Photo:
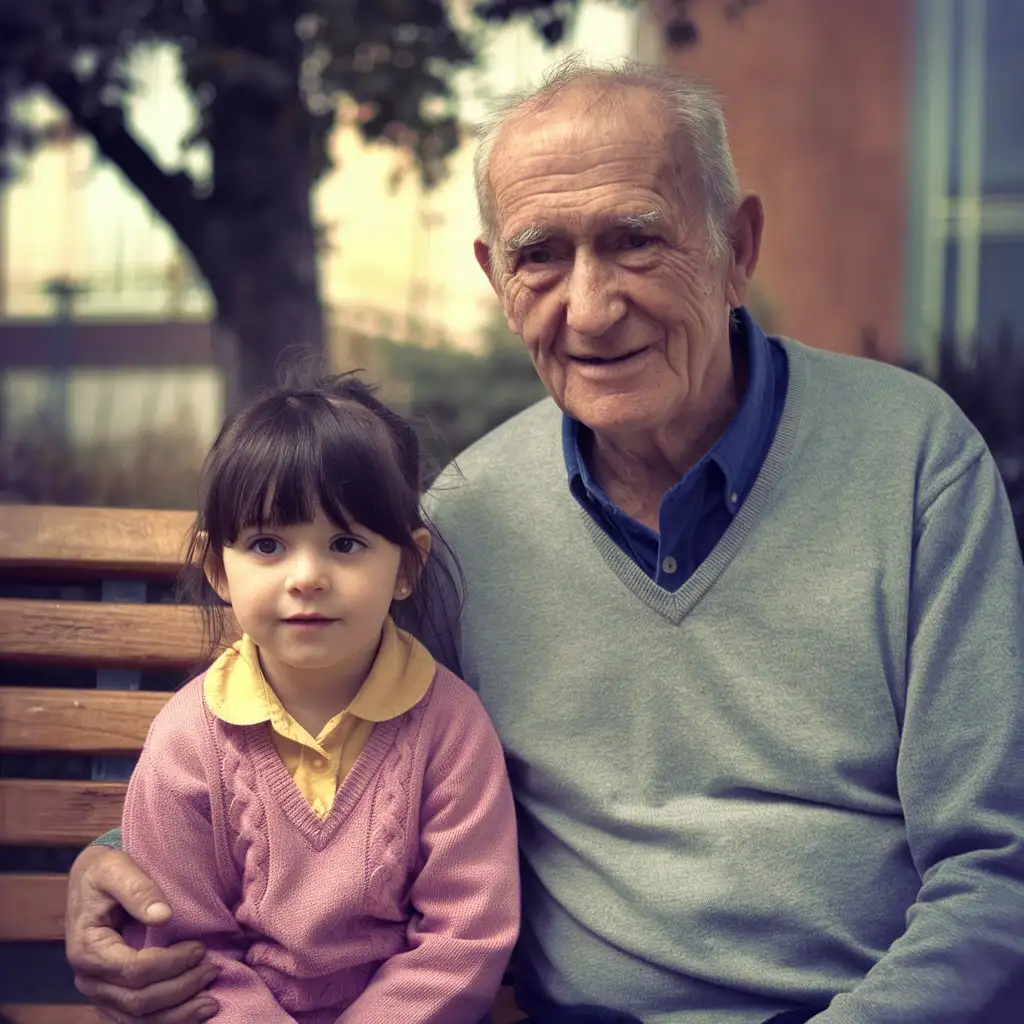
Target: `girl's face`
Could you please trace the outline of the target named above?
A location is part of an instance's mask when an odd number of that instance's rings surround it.
[[[312,522],[280,527],[244,530],[223,553],[223,579],[210,579],[221,598],[230,603],[238,623],[258,646],[264,670],[272,684],[329,686],[332,679],[350,675],[353,670],[372,663],[391,602],[409,596],[415,581],[405,576],[401,548],[353,522],[351,532],[342,531],[319,510]],[[415,537],[425,556],[429,549],[429,533],[420,529]]]

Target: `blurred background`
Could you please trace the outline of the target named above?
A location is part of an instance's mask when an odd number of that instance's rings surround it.
[[[323,353],[333,369],[362,368],[398,406],[415,415],[435,466],[543,393],[471,255],[476,222],[471,166],[473,127],[491,97],[536,81],[546,66],[574,49],[598,59],[626,56],[699,74],[722,93],[741,184],[763,194],[768,216],[764,252],[751,307],[764,326],[820,347],[899,363],[939,381],[975,420],[998,457],[1021,523],[1024,519],[1024,4],[1017,0],[361,0],[0,0],[0,99],[4,178],[0,191],[0,492],[3,501],[191,508],[199,463],[227,407],[277,374],[297,352]]]

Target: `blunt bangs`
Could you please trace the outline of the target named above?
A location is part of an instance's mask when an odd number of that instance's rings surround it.
[[[419,522],[418,489],[403,477],[401,454],[382,419],[357,402],[306,392],[270,396],[225,425],[223,443],[215,444],[203,475],[209,486],[201,501],[200,525],[214,550],[233,544],[243,531],[293,525],[312,521],[319,508],[340,530],[351,531],[355,522],[399,546],[407,546]]]

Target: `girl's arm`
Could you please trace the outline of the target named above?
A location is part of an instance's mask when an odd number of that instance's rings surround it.
[[[444,709],[437,715],[432,749],[427,763],[420,814],[421,867],[409,891],[413,914],[407,930],[410,949],[384,962],[365,991],[339,1019],[340,1024],[473,1024],[489,1014],[519,930],[519,878],[514,806],[500,743],[475,693],[445,671],[434,684],[442,684],[447,693]]]
[[[174,915],[167,926],[158,927],[131,926],[125,936],[134,946],[167,946],[184,939],[198,939],[207,945],[207,959],[221,970],[208,992],[221,1004],[216,1019],[229,1024],[257,1021],[278,1024],[295,1020],[280,1006],[260,976],[241,960],[248,946],[231,910],[234,883],[227,881],[226,865],[218,863],[218,849],[225,850],[223,839],[215,834],[215,824],[222,825],[212,805],[209,785],[219,785],[219,779],[208,779],[198,748],[208,741],[205,722],[190,708],[184,692],[176,696],[154,722],[144,750],[130,780],[123,816],[123,848],[161,889]]]

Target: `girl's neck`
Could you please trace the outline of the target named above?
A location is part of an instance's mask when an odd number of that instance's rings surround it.
[[[284,708],[314,739],[327,723],[351,704],[368,678],[379,649],[379,642],[377,647],[350,662],[341,663],[322,669],[301,669],[277,663],[263,651],[258,651],[261,668],[265,678]]]

